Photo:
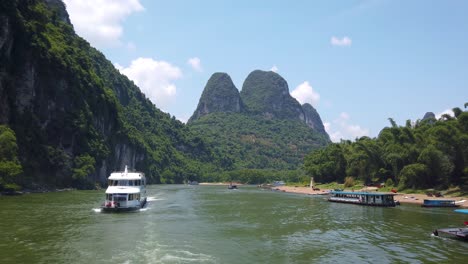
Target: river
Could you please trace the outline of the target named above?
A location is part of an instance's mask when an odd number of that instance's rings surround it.
[[[100,213],[98,209],[104,198],[104,191],[72,191],[24,195],[15,197],[0,197],[0,263],[209,263],[468,263],[468,243],[431,236],[431,231],[438,227],[448,227],[461,226],[467,216],[454,213],[452,209],[429,209],[411,205],[404,205],[394,208],[382,208],[333,203],[326,201],[323,196],[311,196],[260,190],[255,187],[241,186],[239,190],[229,190],[224,186],[157,185],[148,187],[149,203],[142,211],[131,213],[110,214]]]

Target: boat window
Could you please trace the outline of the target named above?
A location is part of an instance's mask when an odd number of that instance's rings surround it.
[[[127,194],[115,194],[114,197],[114,201],[126,201],[127,199]]]
[[[117,185],[120,186],[128,186],[128,180],[119,180]]]
[[[129,180],[129,186],[133,186],[134,185],[134,181],[133,180]]]

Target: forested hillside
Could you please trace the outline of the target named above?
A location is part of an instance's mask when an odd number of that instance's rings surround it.
[[[467,190],[468,186],[468,112],[457,107],[453,109],[454,117],[445,114],[439,120],[435,119],[433,114],[426,114],[425,118],[414,123],[408,120],[404,126],[398,126],[393,120],[389,119],[391,126],[385,128],[379,133],[378,137],[373,139],[366,137],[359,138],[355,142],[347,141],[331,144],[325,148],[313,152],[306,157],[304,166],[308,174],[314,177],[316,181],[324,183],[335,181],[344,182],[346,177],[351,177],[367,182],[386,182],[401,189],[420,189],[435,188],[442,189],[452,186],[459,186]]]
[[[234,169],[271,169],[284,170],[297,169],[302,162],[304,155],[314,149],[322,147],[328,143],[327,139],[318,133],[312,133],[310,127],[297,120],[266,119],[259,116],[248,116],[237,113],[214,113],[203,117],[190,125],[191,130],[196,134],[203,136],[207,143],[217,150],[228,164],[225,166]]]
[[[209,147],[214,149],[224,167],[223,171],[228,173],[218,173],[215,178],[211,173],[207,180],[237,180],[252,183],[262,183],[266,180],[276,179],[295,180],[303,174],[299,169],[303,161],[304,156],[312,150],[327,145],[330,141],[317,111],[309,104],[300,105],[298,101],[290,95],[287,82],[278,73],[256,70],[249,74],[240,93],[227,73],[216,73],[208,80],[197,107],[188,123],[190,130],[200,137],[204,138]]]
[[[0,125],[0,143],[11,148],[0,152],[0,187],[7,184],[14,184],[31,188],[38,188],[42,186],[91,188],[97,183],[104,182],[110,171],[121,170],[125,166],[145,172],[151,183],[168,182],[182,182],[186,179],[196,180],[204,170],[213,170],[217,159],[206,146],[201,138],[195,136],[179,121],[155,107],[145,96],[134,83],[118,72],[102,53],[90,46],[88,42],[75,34],[62,1],[56,0],[12,0],[0,2]]]

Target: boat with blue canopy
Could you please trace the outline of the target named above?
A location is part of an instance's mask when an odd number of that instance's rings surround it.
[[[368,192],[360,192],[338,191],[331,191],[328,201],[333,202],[348,203],[361,205],[374,206],[393,207],[397,205],[394,199],[395,193]]]
[[[425,207],[457,207],[460,205],[456,204],[455,200],[438,200],[424,199],[423,204],[420,206]]]

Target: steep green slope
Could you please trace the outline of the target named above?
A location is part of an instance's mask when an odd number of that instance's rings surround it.
[[[260,116],[253,116],[237,113],[212,113],[202,117],[190,124],[190,128],[194,133],[204,137],[207,143],[217,151],[224,159],[223,161],[226,168],[232,170],[247,168],[252,169],[275,169],[284,170],[297,169],[302,162],[304,155],[317,148],[324,146],[328,143],[328,139],[324,136],[318,133],[314,133],[306,124],[298,120],[267,119]]]
[[[17,0],[0,2],[0,101],[0,123],[8,125],[16,133],[19,158],[25,171],[13,181],[25,186],[38,187],[34,184],[63,187],[70,186],[90,187],[96,182],[103,182],[111,171],[121,169],[126,165],[146,173],[151,182],[181,182],[186,178],[196,179],[204,170],[212,170],[212,155],[200,138],[193,136],[183,124],[156,108],[134,84],[118,72],[106,58],[83,39],[75,34],[62,2],[58,0],[38,1],[23,1]]]

